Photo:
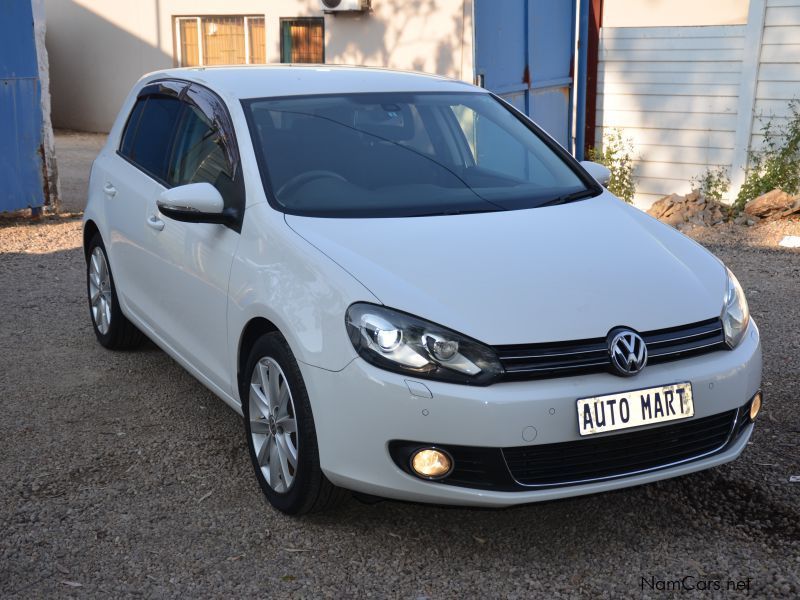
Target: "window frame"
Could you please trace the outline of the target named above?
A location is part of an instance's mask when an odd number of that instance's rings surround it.
[[[326,58],[325,35],[325,17],[282,17],[279,19],[280,53],[279,59],[281,64],[325,64]],[[284,37],[284,25],[293,23],[295,22],[320,23],[322,27],[322,60],[318,63],[292,63],[291,57],[285,57],[285,50],[283,41]]]
[[[214,14],[192,15],[173,15],[173,63],[175,67],[182,68],[187,67],[184,63],[181,48],[180,22],[195,20],[198,39],[198,64],[195,68],[206,67],[203,43],[203,29],[202,25],[203,19],[212,18],[243,18],[245,62],[232,65],[241,64],[249,65],[254,64],[267,64],[267,50],[268,46],[266,38],[266,14]],[[263,19],[265,27],[264,63],[251,63],[250,36],[248,19]]]
[[[150,97],[168,97],[173,98],[180,102],[182,94],[188,86],[188,82],[168,79],[155,81],[143,87],[137,94],[136,100],[130,110],[116,148],[116,154],[128,163],[167,189],[171,187],[168,182],[157,174],[150,171],[122,152],[122,145],[128,132],[136,106],[141,101]],[[169,136],[169,147],[168,154],[171,154],[175,136],[175,130]],[[177,122],[174,127],[177,128]]]
[[[246,204],[246,193],[237,136],[230,113],[223,99],[209,88],[193,81],[174,79],[163,79],[150,82],[137,93],[136,100],[127,117],[125,125],[117,143],[116,154],[138,171],[149,177],[166,189],[177,187],[141,166],[122,152],[122,145],[137,103],[143,99],[152,96],[163,96],[175,98],[184,105],[169,139],[169,155],[172,156],[178,127],[183,123],[183,110],[190,106],[194,106],[219,128],[219,134],[224,143],[223,147],[231,170],[232,180],[237,189],[237,195],[229,211],[229,220],[224,224],[239,233],[242,225]]]

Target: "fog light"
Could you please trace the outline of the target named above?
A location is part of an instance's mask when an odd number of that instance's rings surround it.
[[[448,475],[451,471],[453,466],[453,462],[449,455],[443,451],[431,448],[417,450],[412,456],[411,461],[411,466],[414,473],[421,477],[428,479],[440,479]]]
[[[754,421],[758,414],[760,410],[762,403],[762,395],[759,391],[753,398],[750,405],[749,416],[750,420]]]

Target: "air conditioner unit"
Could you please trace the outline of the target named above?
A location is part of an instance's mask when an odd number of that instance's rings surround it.
[[[359,12],[367,10],[370,8],[370,0],[319,0],[321,10],[328,13],[335,12]]]

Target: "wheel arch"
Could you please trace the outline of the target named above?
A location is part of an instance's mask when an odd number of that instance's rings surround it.
[[[243,388],[242,389],[243,381],[242,376],[246,361],[255,342],[263,335],[274,332],[281,333],[278,327],[271,321],[263,317],[254,317],[247,322],[244,327],[240,336],[237,351],[237,389],[240,402],[243,402],[242,394]]]
[[[88,258],[89,244],[95,235],[99,234],[99,228],[93,220],[89,219],[84,223],[83,234],[83,249],[85,258]]]

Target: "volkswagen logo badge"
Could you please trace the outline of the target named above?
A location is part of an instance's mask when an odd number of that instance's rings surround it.
[[[609,337],[608,349],[612,365],[618,374],[622,376],[631,376],[641,371],[645,366],[647,362],[648,356],[646,344],[641,336],[635,332],[628,329],[623,329],[612,331]]]

